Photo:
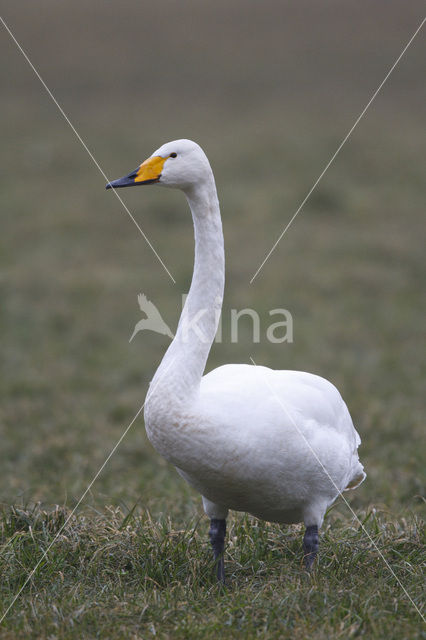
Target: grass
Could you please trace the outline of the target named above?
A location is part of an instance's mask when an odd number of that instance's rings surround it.
[[[2,543],[7,542],[2,552],[2,574],[9,577],[3,581],[1,589],[6,601],[10,599],[33,566],[34,557],[40,557],[58,532],[58,539],[33,579],[24,605],[15,609],[13,637],[51,637],[72,638],[84,633],[86,637],[143,638],[159,635],[165,638],[209,638],[219,633],[229,637],[305,638],[313,634],[319,638],[328,638],[333,627],[335,638],[362,637],[416,637],[411,605],[377,553],[376,546],[406,586],[417,605],[421,604],[424,549],[420,523],[416,517],[403,518],[397,523],[385,513],[372,510],[359,514],[375,546],[371,544],[357,522],[339,516],[331,516],[321,539],[321,567],[310,574],[303,571],[301,563],[301,526],[283,528],[245,516],[231,516],[226,560],[229,587],[224,591],[215,584],[205,528],[198,518],[178,529],[170,518],[153,519],[149,512],[130,511],[126,516],[120,508],[110,508],[103,513],[72,516],[62,528],[69,515],[64,507],[48,513],[37,506],[30,509],[12,508],[2,513]]]
[[[188,136],[202,142],[215,170],[223,217],[227,263],[223,343],[214,345],[207,369],[229,362],[250,362],[319,373],[338,385],[363,440],[360,454],[368,475],[366,482],[346,498],[419,608],[424,483],[424,363],[421,346],[424,317],[424,218],[422,40],[416,40],[252,286],[249,280],[420,21],[424,7],[419,3],[378,2],[360,12],[355,2],[324,7],[306,1],[284,10],[281,2],[247,3],[142,3],[46,3],[6,3],[3,15],[111,179],[123,175],[167,139]],[[2,66],[1,146],[0,329],[3,341],[0,363],[1,611],[5,611],[141,405],[150,380],[168,344],[167,338],[144,331],[127,343],[139,315],[136,295],[143,290],[174,329],[191,276],[192,230],[184,199],[177,193],[155,188],[122,192],[123,198],[175,277],[173,285],[72,134],[7,36],[0,41],[7,64]],[[214,637],[421,638],[421,618],[345,505],[333,507],[323,526],[320,564],[310,577],[301,569],[301,529],[270,525],[236,513],[231,515],[226,556],[230,587],[222,593],[213,582],[205,519],[197,496],[153,450],[138,419],[0,626],[0,638],[80,638]],[[264,329],[270,308],[289,308],[294,319],[294,343],[276,346],[267,342]],[[242,326],[239,343],[230,343],[229,309],[255,308],[263,320],[260,344],[253,344],[249,324]]]

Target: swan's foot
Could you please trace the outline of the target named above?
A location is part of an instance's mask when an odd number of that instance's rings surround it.
[[[307,526],[303,540],[303,547],[305,566],[307,570],[311,569],[318,552],[319,545],[318,526],[316,525]]]
[[[211,518],[210,523],[209,537],[213,549],[216,566],[216,573],[218,581],[223,584],[225,583],[224,558],[223,556],[224,552],[224,546],[226,530],[226,519],[221,519]]]

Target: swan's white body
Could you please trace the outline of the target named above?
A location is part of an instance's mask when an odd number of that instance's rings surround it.
[[[204,436],[194,429],[195,448],[202,457],[204,469],[201,474],[201,465],[193,458],[193,468],[186,464],[183,469],[176,463],[181,473],[209,502],[204,502],[209,517],[225,517],[227,508],[248,512],[262,519],[289,524],[304,521],[306,525],[314,524],[321,525],[325,510],[335,499],[340,491],[355,483],[359,483],[364,476],[357,454],[358,439],[346,406],[335,387],[318,376],[296,371],[274,371],[265,367],[245,365],[227,365],[213,371],[202,379],[200,393],[194,418],[209,432]]]
[[[265,520],[288,523],[304,521],[306,525],[321,525],[327,508],[343,490],[357,486],[366,477],[356,451],[360,440],[343,399],[332,384],[321,377],[298,371],[276,371],[252,365],[227,365],[218,368],[203,377],[207,357],[216,332],[222,302],[224,282],[224,256],[221,220],[213,174],[205,154],[197,144],[186,139],[164,144],[141,167],[160,161],[161,169],[157,183],[183,189],[192,212],[195,235],[195,259],[192,283],[176,334],[152,381],[145,405],[145,421],[148,437],[158,452],[177,467],[180,474],[201,493],[206,513],[211,518],[224,519],[229,508],[250,513]]]

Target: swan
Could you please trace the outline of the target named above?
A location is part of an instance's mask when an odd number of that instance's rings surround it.
[[[263,520],[285,524],[304,523],[303,553],[306,569],[311,569],[319,548],[319,532],[326,510],[343,491],[357,487],[366,476],[357,452],[360,440],[345,403],[335,386],[322,377],[301,371],[275,370],[251,364],[227,364],[203,375],[207,359],[217,328],[222,305],[224,285],[224,247],[220,210],[213,173],[206,155],[197,143],[184,139],[165,143],[134,171],[106,185],[107,189],[153,184],[179,189],[184,192],[192,214],[195,239],[195,255],[192,282],[175,335],[150,384],[144,408],[146,432],[154,448],[177,469],[178,473],[201,494],[204,511],[210,519],[209,535],[215,561],[218,581],[225,582],[223,558],[228,510],[247,512]]]

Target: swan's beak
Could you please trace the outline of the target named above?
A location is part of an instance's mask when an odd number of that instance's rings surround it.
[[[159,182],[165,161],[168,159],[160,156],[152,156],[145,161],[136,169],[124,177],[118,179],[107,183],[106,189],[114,188],[114,189],[118,188],[148,184]]]

